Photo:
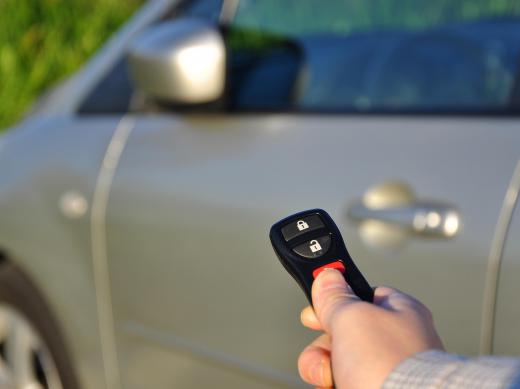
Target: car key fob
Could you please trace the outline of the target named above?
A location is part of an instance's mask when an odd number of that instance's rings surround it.
[[[298,283],[303,290],[312,306],[311,288],[313,281],[324,268],[335,268],[342,272],[346,280],[356,295],[365,301],[372,302],[374,294],[373,290],[354,263],[347,250],[339,230],[333,220],[323,209],[313,209],[292,215],[274,224],[270,231],[270,237],[273,248],[282,264],[285,268]]]

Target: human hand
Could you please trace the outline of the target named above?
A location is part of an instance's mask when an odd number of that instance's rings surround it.
[[[374,303],[370,304],[359,299],[345,281],[343,276],[338,270],[326,269],[314,281],[312,295],[314,308],[306,307],[301,314],[301,320],[304,326],[325,332],[306,347],[299,357],[298,366],[301,377],[308,383],[321,387],[332,387],[334,383],[338,389],[349,388],[379,388],[392,370],[399,364],[414,354],[431,349],[443,349],[442,343],[435,329],[430,311],[419,301],[395,289],[380,286],[375,290]]]

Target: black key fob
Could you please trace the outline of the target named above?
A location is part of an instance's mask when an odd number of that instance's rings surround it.
[[[374,293],[372,288],[365,279],[354,263],[347,250],[341,235],[336,225],[332,219],[324,210],[314,209],[292,215],[274,224],[270,231],[270,238],[273,248],[282,264],[298,283],[312,305],[311,288],[315,278],[324,268],[335,268],[342,272],[346,280],[356,295],[365,301],[372,302]]]

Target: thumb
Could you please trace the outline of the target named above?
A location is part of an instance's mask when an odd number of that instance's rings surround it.
[[[336,315],[347,306],[353,304],[361,302],[346,282],[341,272],[334,269],[324,269],[315,280],[312,287],[312,297],[315,313],[323,328],[327,332],[331,332],[332,324]]]

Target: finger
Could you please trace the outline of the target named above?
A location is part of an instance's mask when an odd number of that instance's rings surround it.
[[[330,337],[325,334],[317,338],[308,346],[304,350],[300,355],[298,362],[299,373],[303,380],[312,385],[320,387],[332,387],[332,377],[330,353]]]
[[[310,306],[306,306],[301,312],[300,318],[303,325],[311,329],[320,331],[323,329],[315,313],[313,308]]]
[[[374,304],[378,306],[382,306],[386,308],[390,308],[391,307],[387,306],[389,303],[390,296],[396,292],[398,290],[388,287],[383,286],[379,286],[375,288],[374,293],[374,298],[373,300]]]
[[[419,301],[413,297],[406,294],[397,289],[388,287],[377,287],[374,294],[374,304],[389,310],[398,311],[409,311],[410,309],[417,310],[424,312],[428,311],[426,307]]]
[[[312,288],[312,296],[315,313],[324,330],[330,333],[332,319],[339,310],[350,304],[362,302],[357,295],[356,296],[339,271],[334,269],[324,269],[318,276],[314,282]]]

